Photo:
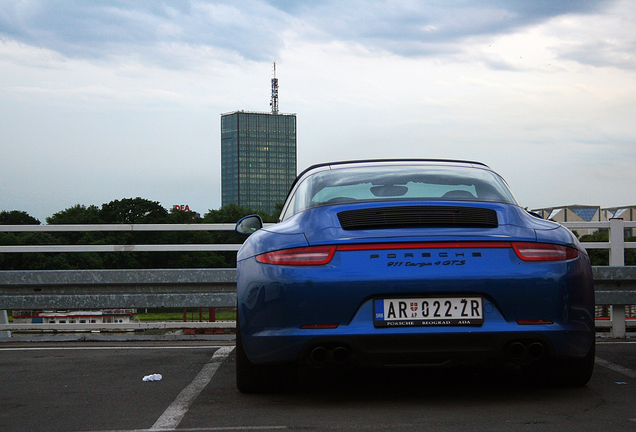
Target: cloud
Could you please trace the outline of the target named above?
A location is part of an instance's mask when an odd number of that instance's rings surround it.
[[[5,1],[0,8],[0,37],[59,52],[71,58],[91,58],[98,59],[131,56],[141,59],[143,63],[153,62],[153,58],[161,48],[176,45],[188,47],[208,46],[236,53],[249,60],[271,60],[283,43],[275,33],[282,21],[273,8],[260,2],[252,1],[241,2],[239,7],[233,2],[169,1],[150,1],[92,0],[88,2],[79,0],[23,1]],[[165,67],[170,67],[166,59]]]
[[[212,48],[202,51],[209,56],[231,57],[236,54],[241,58],[254,61],[270,61],[278,57],[285,44],[282,35],[290,31],[301,37],[326,41],[337,40],[360,44],[372,50],[383,50],[403,56],[424,56],[459,52],[463,39],[476,36],[503,34],[565,14],[584,14],[594,12],[613,2],[606,0],[555,1],[551,0],[519,1],[500,0],[464,1],[432,1],[422,2],[410,0],[361,1],[320,0],[309,2],[282,0],[212,1],[194,0],[190,1],[64,0],[35,0],[27,2],[16,0],[4,0],[0,8],[0,37],[55,51],[71,58],[89,58],[98,59],[132,56],[144,63],[159,64],[165,67],[184,67],[173,54],[175,49],[191,50],[203,47]]]
[[[564,18],[560,20],[554,31],[554,36],[558,38],[561,43],[557,51],[560,57],[596,67],[613,67],[621,69],[632,70],[636,69],[636,2],[622,2],[615,8],[609,8],[605,13],[594,16],[583,16],[576,20]]]
[[[185,204],[202,213],[220,204],[220,113],[236,110],[267,111],[272,59],[277,62],[282,112],[298,112],[298,169],[327,160],[394,157],[448,158],[482,160],[505,176],[524,205],[539,207],[580,203],[612,206],[636,200],[636,192],[615,185],[635,183],[633,145],[636,129],[630,115],[636,105],[636,80],[633,72],[636,41],[636,2],[624,1],[519,1],[509,0],[433,1],[305,1],[261,0],[229,1],[1,0],[0,5],[0,156],[6,166],[0,173],[0,210],[23,209],[41,219],[76,203],[100,205],[114,199],[141,196],[168,205]]]
[[[480,1],[402,1],[350,1],[344,2],[337,0],[306,2],[296,2],[269,0],[271,4],[320,32],[324,38],[349,41],[403,56],[426,56],[448,51],[452,53],[458,51],[463,40],[476,36],[506,34],[523,27],[543,22],[560,15],[594,13],[613,2],[605,0],[565,1],[540,0],[536,1],[484,0]]]

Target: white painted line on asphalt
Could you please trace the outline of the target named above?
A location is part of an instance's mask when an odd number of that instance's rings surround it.
[[[0,348],[0,351],[35,351],[58,350],[152,350],[175,349],[214,349],[221,348],[221,345],[179,346],[134,346],[122,345],[120,346],[88,346],[66,347],[22,347]]]
[[[610,344],[636,344],[636,341],[602,341],[604,342],[597,341],[596,343],[597,345]]]
[[[598,357],[595,357],[595,363],[599,365],[607,368],[616,372],[620,373],[633,379],[636,378],[636,372],[630,369],[610,362],[606,360],[602,359]]]
[[[237,426],[233,427],[229,426],[230,427],[220,427],[200,428],[178,429],[178,432],[199,432],[232,431],[268,430],[277,430],[288,429],[288,426]]]
[[[270,430],[280,430],[289,429],[289,426],[228,426],[224,427],[214,427],[196,428],[178,429],[178,432],[212,432],[235,431],[251,431],[255,430],[259,431]],[[131,430],[113,430],[91,431],[89,432],[152,432],[152,429],[135,429]],[[167,431],[177,431],[172,429]],[[164,432],[167,430],[161,430]]]
[[[211,358],[210,362],[206,364],[192,382],[185,388],[181,392],[177,397],[150,429],[152,431],[157,431],[174,430],[182,420],[192,403],[205,387],[209,383],[221,364],[228,356],[234,348],[233,346],[225,346],[218,349]]]

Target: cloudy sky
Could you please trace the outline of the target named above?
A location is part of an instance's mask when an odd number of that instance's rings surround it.
[[[100,205],[116,199],[140,197],[160,202],[166,208],[183,203],[201,214],[220,207],[220,114],[237,110],[268,111],[273,60],[280,83],[280,112],[297,114],[299,171],[314,163],[335,160],[396,157],[469,159],[486,163],[505,177],[522,205],[534,208],[574,204],[609,206],[636,205],[636,2],[629,0],[400,0],[378,1],[319,0],[305,1],[279,0],[210,1],[202,0],[1,0],[0,15],[0,210],[22,210],[41,220],[75,204]]]

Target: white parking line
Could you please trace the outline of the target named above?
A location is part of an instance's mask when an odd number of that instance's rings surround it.
[[[229,346],[225,346],[218,349],[211,358],[210,362],[206,364],[192,382],[185,388],[181,392],[177,397],[150,429],[152,431],[157,431],[174,430],[182,420],[192,403],[200,393],[211,380],[220,365],[228,356],[235,347]]]
[[[178,429],[178,432],[217,432],[240,431],[251,431],[255,430],[259,431],[272,430],[284,430],[290,428],[287,426],[229,426],[225,427],[214,427],[198,428]],[[87,432],[152,432],[152,429],[134,429],[132,430],[113,430],[91,431],[84,431]]]
[[[606,360],[602,359],[598,357],[595,357],[595,363],[599,365],[607,368],[616,372],[620,373],[633,379],[636,378],[636,372],[630,369],[610,362]]]
[[[20,347],[0,348],[0,351],[31,351],[64,350],[140,350],[153,350],[176,349],[182,350],[185,349],[209,349],[222,348],[218,345],[207,345],[185,346],[132,346],[122,345],[120,346],[86,346],[64,347]]]
[[[621,344],[636,344],[636,341],[629,341],[622,340],[618,341],[597,341],[596,344],[599,345]]]

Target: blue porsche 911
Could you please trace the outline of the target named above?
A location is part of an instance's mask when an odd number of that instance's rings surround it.
[[[237,254],[237,386],[241,392],[279,391],[294,381],[298,364],[316,367],[375,366],[446,366],[493,361],[516,363],[549,384],[582,386],[592,377],[595,353],[593,280],[589,256],[571,232],[559,224],[539,218],[520,207],[503,179],[486,165],[475,162],[437,160],[386,160],[341,162],[312,166],[297,177],[283,206],[279,223],[264,227],[259,216],[247,216],[237,223],[237,232],[250,235]]]

